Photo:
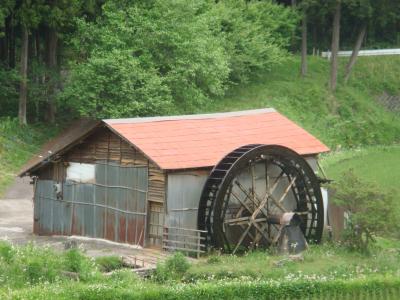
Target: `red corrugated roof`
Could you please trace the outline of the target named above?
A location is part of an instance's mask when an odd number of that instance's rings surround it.
[[[114,119],[104,121],[111,129],[138,148],[161,168],[166,170],[212,167],[228,153],[236,148],[248,144],[274,144],[288,147],[302,155],[316,154],[329,151],[329,148],[302,128],[279,113],[272,109],[257,110],[215,114],[152,118]]]

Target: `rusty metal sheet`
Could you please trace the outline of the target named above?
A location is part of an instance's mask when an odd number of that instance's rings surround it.
[[[62,183],[62,197],[57,197],[54,186],[57,182],[50,180],[38,180],[35,195],[35,207],[34,212],[36,233],[46,235],[56,234],[71,235],[77,235],[107,239],[118,242],[136,244],[144,246],[146,231],[148,176],[147,167],[130,167],[99,163],[96,167],[96,181],[87,183],[68,180]]]

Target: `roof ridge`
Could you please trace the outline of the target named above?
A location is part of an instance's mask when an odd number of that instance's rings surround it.
[[[186,120],[191,120],[208,119],[217,118],[234,117],[251,115],[255,115],[265,113],[276,112],[275,108],[264,108],[262,109],[258,109],[228,112],[211,113],[205,114],[193,114],[185,115],[167,116],[145,117],[128,118],[116,119],[104,119],[103,122],[110,124],[138,123],[157,122],[165,121]]]

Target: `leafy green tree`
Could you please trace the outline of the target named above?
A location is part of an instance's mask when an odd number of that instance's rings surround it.
[[[122,4],[118,1],[111,1],[103,6],[103,15],[93,24],[83,20],[79,21],[79,35],[71,41],[76,47],[77,55],[86,58],[85,62],[73,66],[70,79],[67,83],[62,98],[79,109],[80,113],[100,117],[108,117],[129,116],[168,113],[173,109],[173,102],[184,110],[186,106],[200,105],[211,95],[223,95],[229,71],[224,49],[217,37],[213,35],[208,18],[203,12],[208,9],[206,4],[201,2],[173,1],[159,1],[131,4]]]
[[[344,173],[339,181],[333,185],[334,194],[333,197],[336,204],[344,208],[348,216],[346,227],[343,234],[343,238],[346,245],[355,250],[364,251],[368,251],[369,246],[374,242],[377,235],[387,235],[395,231],[395,228],[398,226],[396,220],[396,208],[395,196],[393,192],[380,189],[377,184],[364,181],[355,175],[353,170],[349,170],[348,172]]]
[[[254,72],[267,69],[283,60],[287,55],[286,50],[297,19],[297,14],[291,10],[269,2],[221,1],[217,3],[208,0],[191,2],[182,0],[168,1],[155,0],[131,2],[109,1],[103,6],[102,15],[93,23],[82,19],[78,22],[79,34],[70,40],[75,49],[75,57],[79,57],[82,61],[73,65],[70,77],[60,98],[69,106],[74,106],[82,114],[100,117],[111,117],[157,114],[191,110],[205,103],[212,97],[223,95],[229,84],[247,81]]]
[[[269,1],[251,1],[247,2],[243,1],[226,0],[224,1],[218,1],[212,8],[211,15],[215,23],[213,26],[216,35],[223,39],[224,47],[227,52],[231,70],[230,79],[236,83],[248,81],[253,73],[266,70],[279,63],[286,58],[286,51],[289,47],[291,39],[296,28],[299,17],[296,11],[289,8],[285,8],[281,5],[277,5]]]

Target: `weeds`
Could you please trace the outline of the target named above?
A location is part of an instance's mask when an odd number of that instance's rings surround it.
[[[155,271],[153,275],[153,279],[157,282],[163,283],[172,280],[181,280],[190,267],[190,264],[185,256],[181,252],[176,252],[173,256],[169,257],[164,263],[158,263]]]
[[[102,272],[110,272],[119,269],[123,268],[123,262],[120,256],[100,256],[95,259],[96,264],[97,264]]]

